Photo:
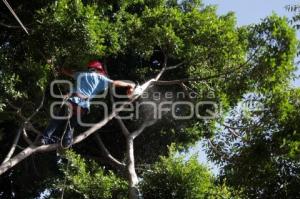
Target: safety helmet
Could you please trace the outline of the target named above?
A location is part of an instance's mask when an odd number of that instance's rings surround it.
[[[87,65],[88,68],[96,69],[97,71],[104,75],[108,75],[107,74],[101,62],[97,60],[91,60]]]

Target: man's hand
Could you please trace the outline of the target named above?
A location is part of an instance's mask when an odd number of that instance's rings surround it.
[[[135,84],[131,84],[128,88],[127,90],[127,94],[129,98],[132,97],[135,87]]]
[[[127,88],[127,91],[126,92],[129,98],[131,97],[134,91],[135,85],[134,83],[130,83],[123,81],[115,80],[114,82],[113,80],[113,85],[116,87],[123,87]]]
[[[129,88],[133,87],[134,89],[135,85],[134,83],[130,83],[123,81],[118,80],[114,80],[113,83],[114,86],[117,87],[125,87]]]

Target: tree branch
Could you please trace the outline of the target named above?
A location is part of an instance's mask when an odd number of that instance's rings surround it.
[[[22,28],[20,26],[10,25],[5,24],[1,22],[0,21],[0,25],[7,28],[12,28],[17,29]]]
[[[42,134],[41,133],[40,131],[35,128],[32,124],[33,123],[27,122],[25,125],[25,129],[31,130],[32,131],[38,135]]]
[[[146,128],[150,126],[151,126],[156,123],[157,120],[153,120],[145,122],[140,126],[140,128],[131,133],[131,137],[134,139],[140,135],[144,130]]]
[[[190,100],[191,100],[188,89],[188,88],[183,82],[178,85],[183,89],[183,90],[185,94],[188,98]]]
[[[185,63],[182,62],[178,64],[173,66],[166,67],[166,70],[170,70],[175,69],[179,67]]]
[[[23,129],[23,138],[26,142],[28,145],[33,145],[33,143],[28,136],[27,132],[26,131],[24,127]]]
[[[130,132],[129,131],[122,120],[117,116],[116,119],[119,124],[119,125],[121,128],[121,130],[123,134],[126,138],[130,136]]]
[[[159,80],[162,75],[167,69],[167,57],[164,53],[164,60],[163,67],[159,74],[156,76],[155,81]]]
[[[184,78],[182,79],[166,81],[158,81],[163,72],[165,72],[166,69],[167,71],[167,67],[165,66],[157,77],[153,83],[153,84],[160,85],[167,85],[178,84],[186,82],[195,82],[208,80],[218,78],[234,73],[238,70],[245,66],[251,61],[258,51],[258,49],[256,49],[252,55],[243,63],[236,67],[230,70],[213,75],[205,77]],[[170,69],[173,69],[174,65],[173,68],[171,65]],[[184,63],[179,63],[182,64]]]
[[[20,136],[23,128],[24,128],[23,125],[18,129],[18,130],[17,134],[14,139],[13,143],[10,150],[2,163],[2,164],[8,161],[12,156],[14,152],[19,141]]]
[[[42,133],[36,129],[32,124],[30,121],[40,110],[43,107],[45,98],[45,93],[43,93],[42,99],[39,105],[29,117],[25,117],[22,113],[22,109],[14,105],[7,100],[8,101],[6,101],[8,105],[12,108],[16,110],[17,115],[23,120],[24,120],[24,122],[25,128],[26,128],[33,131],[34,132],[38,135],[39,135]]]
[[[9,169],[13,167],[20,162],[31,155],[35,153],[50,151],[56,150],[59,146],[59,144],[53,144],[51,145],[46,145],[37,147],[32,145],[26,148],[21,152],[16,155],[7,161],[1,164],[0,167],[0,175],[1,175]]]
[[[21,108],[19,108],[13,105],[8,101],[7,102],[11,107],[17,110],[17,114],[24,120],[24,122],[19,129],[16,136],[14,140],[11,148],[9,152],[6,157],[2,163],[2,164],[6,162],[11,158],[15,151],[17,145],[19,141],[21,133],[23,132],[23,137],[24,137],[26,142],[32,144],[31,140],[28,137],[26,133],[25,128],[26,125],[30,125],[31,129],[36,132],[38,131],[32,126],[32,125],[29,121],[37,114],[42,107],[44,102],[45,95],[43,93],[43,96],[40,104],[38,108],[27,118],[23,116],[21,112]]]
[[[132,199],[138,199],[138,187],[137,189],[138,182],[138,178],[135,170],[135,166],[134,147],[134,139],[130,136],[126,138],[127,152],[127,157],[128,155],[127,162],[127,166],[129,178],[129,198]]]
[[[242,138],[241,137],[243,136],[241,136],[238,134],[237,134],[235,130],[238,129],[243,129],[240,127],[232,127],[226,124],[222,123],[221,123],[217,122],[226,129],[232,134],[236,137]]]
[[[105,157],[109,159],[111,163],[113,163],[114,166],[121,167],[123,169],[124,169],[126,165],[123,163],[119,161],[115,158],[114,158],[106,147],[102,140],[98,134],[95,134],[95,137],[98,144],[103,152],[105,156]]]
[[[29,116],[25,122],[27,122],[31,120],[40,110],[43,106],[44,104],[45,97],[45,93],[43,93],[42,99],[39,106],[35,109],[35,111]]]
[[[213,144],[211,139],[207,139],[207,140],[209,144],[213,149],[215,152],[216,153],[222,157],[222,158],[227,159],[228,159],[227,156],[227,154],[223,153],[218,150],[216,146],[213,145],[215,144]]]
[[[2,0],[3,2],[9,10],[11,13],[15,18],[25,32],[29,35],[29,34],[26,28],[16,14],[10,5],[7,1],[8,0]]]

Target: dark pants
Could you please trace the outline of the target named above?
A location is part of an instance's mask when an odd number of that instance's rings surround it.
[[[51,119],[47,127],[43,133],[42,137],[46,142],[48,144],[54,143],[58,141],[59,137],[54,138],[54,136],[52,136],[56,131],[60,130],[63,132],[62,139],[71,140],[72,140],[73,136],[74,128],[78,127],[78,117],[81,117],[87,113],[87,109],[82,108],[74,103],[72,102],[68,102],[68,105],[61,107],[57,116],[61,117],[64,116],[64,119],[59,119],[55,118]],[[68,120],[66,116],[69,114],[71,114],[69,119]],[[78,112],[79,109],[79,114]]]

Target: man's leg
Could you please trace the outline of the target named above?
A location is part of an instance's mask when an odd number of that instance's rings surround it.
[[[67,120],[68,119],[62,119],[52,118],[49,123],[47,127],[44,131],[42,135],[41,141],[41,144],[50,144],[54,142],[52,138],[51,138],[53,133],[57,130],[57,128],[61,127]],[[58,115],[60,117],[65,116],[66,111],[65,110],[63,107],[61,108],[60,109]]]
[[[82,109],[78,106],[74,105],[73,108],[72,115],[70,119],[67,123],[66,125],[66,129],[63,135],[62,142],[62,147],[67,148],[69,148],[73,143],[73,138],[74,130],[78,125],[79,127],[78,121],[79,117],[81,117],[85,115],[87,111],[83,109]]]

